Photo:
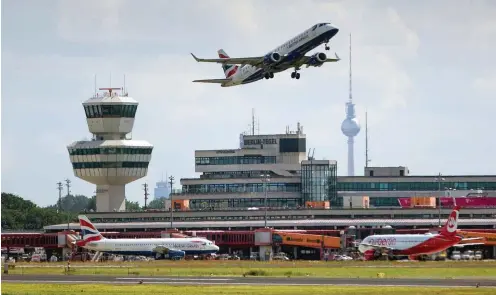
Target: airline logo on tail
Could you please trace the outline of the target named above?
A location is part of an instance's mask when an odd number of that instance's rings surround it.
[[[90,221],[87,217],[83,215],[79,215],[78,217],[79,219],[81,231],[82,239],[80,245],[83,246],[89,242],[98,241],[105,239],[92,223]]]
[[[238,65],[223,65],[222,67],[224,71],[225,77],[228,78],[232,77],[237,71],[239,67]],[[218,52],[219,58],[229,58],[229,57],[223,49],[219,49]]]
[[[457,226],[459,214],[459,206],[455,206],[454,210],[451,213],[448,219],[444,228],[442,229],[441,234],[449,236],[455,235],[457,230]]]

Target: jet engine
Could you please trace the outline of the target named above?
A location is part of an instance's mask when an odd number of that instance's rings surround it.
[[[321,52],[320,53],[316,53],[310,57],[310,59],[309,64],[313,66],[320,66],[324,63],[327,58],[326,54]]]
[[[271,52],[273,53],[267,54],[264,58],[264,64],[267,65],[271,65],[271,64],[279,62],[281,60],[281,56],[280,54],[276,52]]]

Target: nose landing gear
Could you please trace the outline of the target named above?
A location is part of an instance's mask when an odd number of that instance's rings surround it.
[[[325,49],[326,51],[330,50],[330,47],[328,45],[329,40],[326,40],[325,43]]]

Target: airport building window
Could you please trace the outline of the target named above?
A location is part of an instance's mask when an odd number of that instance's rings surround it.
[[[250,171],[231,171],[209,172],[205,172],[201,175],[200,176],[201,179],[218,179],[239,178],[260,178],[262,174],[263,175],[268,175],[269,173],[270,177],[275,177],[279,176],[271,171],[254,170]]]
[[[111,155],[115,154],[132,155],[151,155],[153,147],[106,147],[104,148],[69,148],[69,154],[72,155]]]
[[[336,184],[337,180],[337,165],[321,164],[314,164],[310,163],[308,164],[302,164],[301,169],[301,182],[303,202],[310,202],[329,201],[337,196]]]
[[[439,183],[435,181],[430,182],[338,182],[338,191],[439,191]],[[455,182],[445,181],[441,183],[441,188],[443,191],[445,187],[458,190],[475,190],[479,189],[488,190],[496,190],[496,182]]]
[[[400,207],[400,205],[397,197],[370,197],[370,203],[369,201],[370,206],[375,207]]]
[[[111,168],[148,168],[148,162],[74,162],[76,163],[72,163],[73,167],[73,169],[90,169]]]
[[[226,157],[195,157],[195,165],[231,165],[252,164],[272,164],[276,163],[276,156],[230,156]]]
[[[182,190],[183,193],[194,194],[201,194],[224,193],[237,193],[260,192],[265,192],[265,188],[263,183],[257,183],[253,184],[247,183],[249,184],[209,184],[187,185],[183,185]],[[300,192],[300,184],[296,183],[269,183],[267,186],[267,192]]]
[[[96,105],[85,105],[84,107],[87,118],[117,118],[121,117],[128,118],[134,118],[137,110],[138,105],[109,104],[107,105]]]
[[[239,208],[264,207],[265,202],[265,198],[240,198],[238,199],[198,199],[190,200],[190,209],[194,210],[201,209],[207,210],[212,209],[220,209]],[[300,198],[271,198],[267,200],[267,206],[273,208],[294,208],[300,205]]]

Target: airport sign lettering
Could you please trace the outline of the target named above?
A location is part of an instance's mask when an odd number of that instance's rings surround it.
[[[250,139],[244,140],[244,145],[250,145],[265,144],[269,145],[273,144],[277,144],[277,139],[275,138],[265,138],[263,139]]]

